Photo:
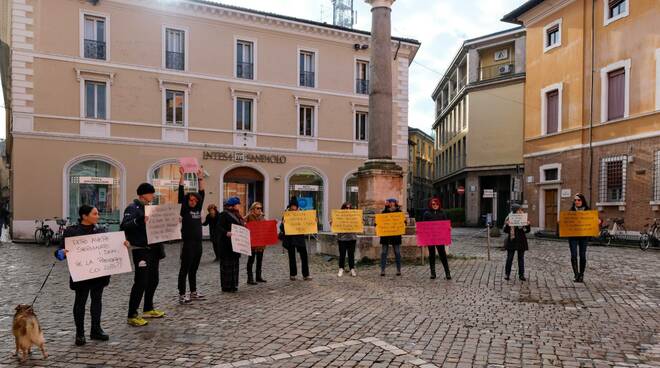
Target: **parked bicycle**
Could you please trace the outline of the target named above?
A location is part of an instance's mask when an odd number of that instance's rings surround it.
[[[615,218],[611,219],[608,219],[601,224],[601,228],[600,233],[597,239],[599,243],[609,246],[614,239],[624,238],[627,233],[627,229],[625,227],[623,218]],[[609,229],[609,222],[606,221],[611,221],[612,227],[613,228]]]
[[[62,241],[64,232],[68,223],[68,218],[66,219],[56,217],[52,219],[48,219],[38,220],[34,223],[39,224],[36,229],[34,235],[35,243],[41,245],[49,246],[52,244],[58,244]],[[46,222],[54,220],[58,226],[57,231],[54,231]]]
[[[640,232],[640,249],[647,250],[651,246],[656,247],[660,247],[660,219],[654,218],[652,224],[646,224],[644,230]],[[647,220],[651,220],[651,218],[647,218]]]

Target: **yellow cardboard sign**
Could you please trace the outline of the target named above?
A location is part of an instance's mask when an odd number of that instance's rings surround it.
[[[375,223],[376,221],[376,235],[381,237],[384,236],[390,236],[405,235],[405,214],[402,212],[395,212],[391,213],[376,214]]]
[[[318,233],[317,217],[316,210],[309,210],[305,211],[284,211],[284,227],[286,235],[293,235],[314,234]]]
[[[333,210],[332,213],[332,225],[331,223],[333,233],[361,233],[364,231],[363,222],[363,211],[358,209],[345,209],[343,210]]]
[[[594,237],[599,235],[599,220],[597,211],[562,211],[560,214],[560,222],[559,227],[560,237]]]

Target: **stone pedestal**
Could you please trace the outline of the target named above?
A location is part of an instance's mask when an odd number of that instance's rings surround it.
[[[363,209],[365,215],[371,214],[380,213],[384,207],[386,198],[396,198],[403,205],[403,195],[404,191],[403,184],[403,169],[391,160],[368,160],[358,171],[358,178],[359,208]]]

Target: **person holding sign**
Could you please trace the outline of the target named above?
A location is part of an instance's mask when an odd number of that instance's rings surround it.
[[[260,282],[265,284],[266,280],[262,278],[262,265],[265,246],[252,247],[252,255],[249,256],[247,263],[247,273],[248,279],[247,283],[250,285],[255,285]],[[258,221],[264,221],[263,206],[260,202],[254,202],[250,207],[246,222],[248,223]],[[256,258],[256,283],[252,271],[255,260]]]
[[[76,329],[75,345],[81,346],[86,343],[84,331],[85,308],[88,297],[91,296],[91,304],[90,308],[91,318],[91,329],[90,338],[93,340],[108,341],[109,337],[101,327],[102,301],[102,294],[105,287],[109,284],[110,276],[104,276],[76,282],[70,277],[69,283],[70,287],[75,293],[75,298],[73,312]],[[61,261],[65,259],[68,251],[64,249],[66,238],[96,234],[105,232],[102,228],[96,226],[99,220],[99,213],[96,208],[88,205],[82,205],[79,209],[79,216],[78,223],[67,227],[63,235],[63,239],[60,244],[59,249],[55,251],[55,257]],[[129,243],[126,241],[124,245],[128,247]]]
[[[436,249],[444,269],[447,280],[451,280],[451,276],[449,268],[447,256],[445,248],[446,244],[439,245],[432,245],[428,246],[429,256],[429,262],[431,275],[430,279],[436,279],[435,258]],[[441,208],[441,202],[439,198],[435,197],[429,201],[428,210],[424,212],[422,221],[445,221],[449,220],[445,212]]]
[[[125,209],[120,229],[125,232],[126,237],[130,244],[135,247],[132,251],[133,261],[135,268],[134,283],[131,290],[128,311],[128,324],[135,327],[145,326],[149,322],[143,318],[164,318],[165,313],[154,308],[153,300],[159,281],[159,261],[166,257],[162,243],[148,244],[146,224],[149,220],[145,213],[145,205],[150,204],[154,198],[155,189],[150,183],[143,183],[138,186],[137,191],[138,198]],[[139,316],[138,309],[144,295],[143,316]]]
[[[528,221],[524,224],[517,224],[512,221],[513,216],[509,215],[505,220],[504,233],[507,234],[507,240],[505,244],[505,248],[507,251],[507,256],[505,266],[505,280],[510,280],[510,276],[514,254],[517,252],[518,272],[520,281],[526,281],[524,274],[524,254],[528,249],[528,241],[526,237],[526,233],[529,233],[531,229]],[[522,208],[519,204],[514,203],[511,207],[511,214],[523,214],[524,212]]]
[[[584,273],[586,268],[586,254],[588,241],[589,237],[571,237],[569,240],[569,244],[571,255],[571,263],[574,274],[574,282],[583,282]],[[582,193],[577,193],[574,198],[573,204],[570,211],[586,211],[590,210],[585,197]],[[579,267],[578,264],[578,249],[579,251]]]
[[[194,300],[204,299],[203,295],[197,291],[196,284],[196,276],[203,252],[202,243],[202,222],[201,217],[205,192],[204,188],[203,171],[198,168],[197,176],[199,192],[185,194],[184,187],[184,168],[180,166],[179,170],[180,176],[178,190],[178,202],[181,206],[180,217],[181,215],[181,233],[183,242],[181,250],[181,263],[178,278],[179,300],[179,304],[187,304]],[[190,288],[190,294],[186,296],[186,278],[188,279]]]
[[[240,260],[240,254],[233,251],[231,236],[232,234],[231,230],[232,224],[244,226],[245,222],[239,211],[240,199],[237,197],[230,197],[225,203],[223,211],[219,214],[218,231],[220,250],[220,272],[221,288],[222,292],[238,292]]]
[[[357,276],[355,268],[355,252],[357,240],[357,233],[338,233],[337,238],[339,250],[339,270],[337,276],[340,277],[343,275],[346,257],[348,254],[348,263],[351,275],[351,276],[355,277]],[[341,206],[341,210],[352,210],[352,205],[350,202],[346,202]]]
[[[202,226],[209,226],[209,237],[212,243],[215,257],[214,262],[219,262],[220,258],[220,253],[217,231],[219,216],[217,206],[214,204],[210,204],[207,208],[207,214]]]
[[[287,250],[288,254],[290,274],[290,280],[295,281],[297,276],[296,251],[300,254],[302,273],[304,280],[311,280],[308,262],[308,257],[306,245],[305,235],[301,234],[293,235],[286,235],[284,222],[285,222],[284,217],[280,226],[280,231],[283,235],[282,245]],[[298,200],[294,197],[292,197],[285,211],[299,211]]]
[[[380,276],[385,276],[385,270],[387,262],[388,251],[389,245],[392,245],[395,256],[395,261],[397,270],[396,275],[401,277],[401,251],[402,235],[395,235],[393,236],[384,236],[380,237],[380,243],[382,247],[381,254],[381,260],[380,264],[381,268]],[[386,199],[386,205],[382,213],[387,213],[402,212],[397,200],[398,199],[393,198]]]

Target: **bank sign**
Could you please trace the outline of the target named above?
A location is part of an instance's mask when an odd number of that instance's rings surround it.
[[[224,161],[247,162],[282,164],[286,164],[286,156],[281,155],[269,154],[250,153],[229,151],[203,151],[203,160],[219,160]]]

